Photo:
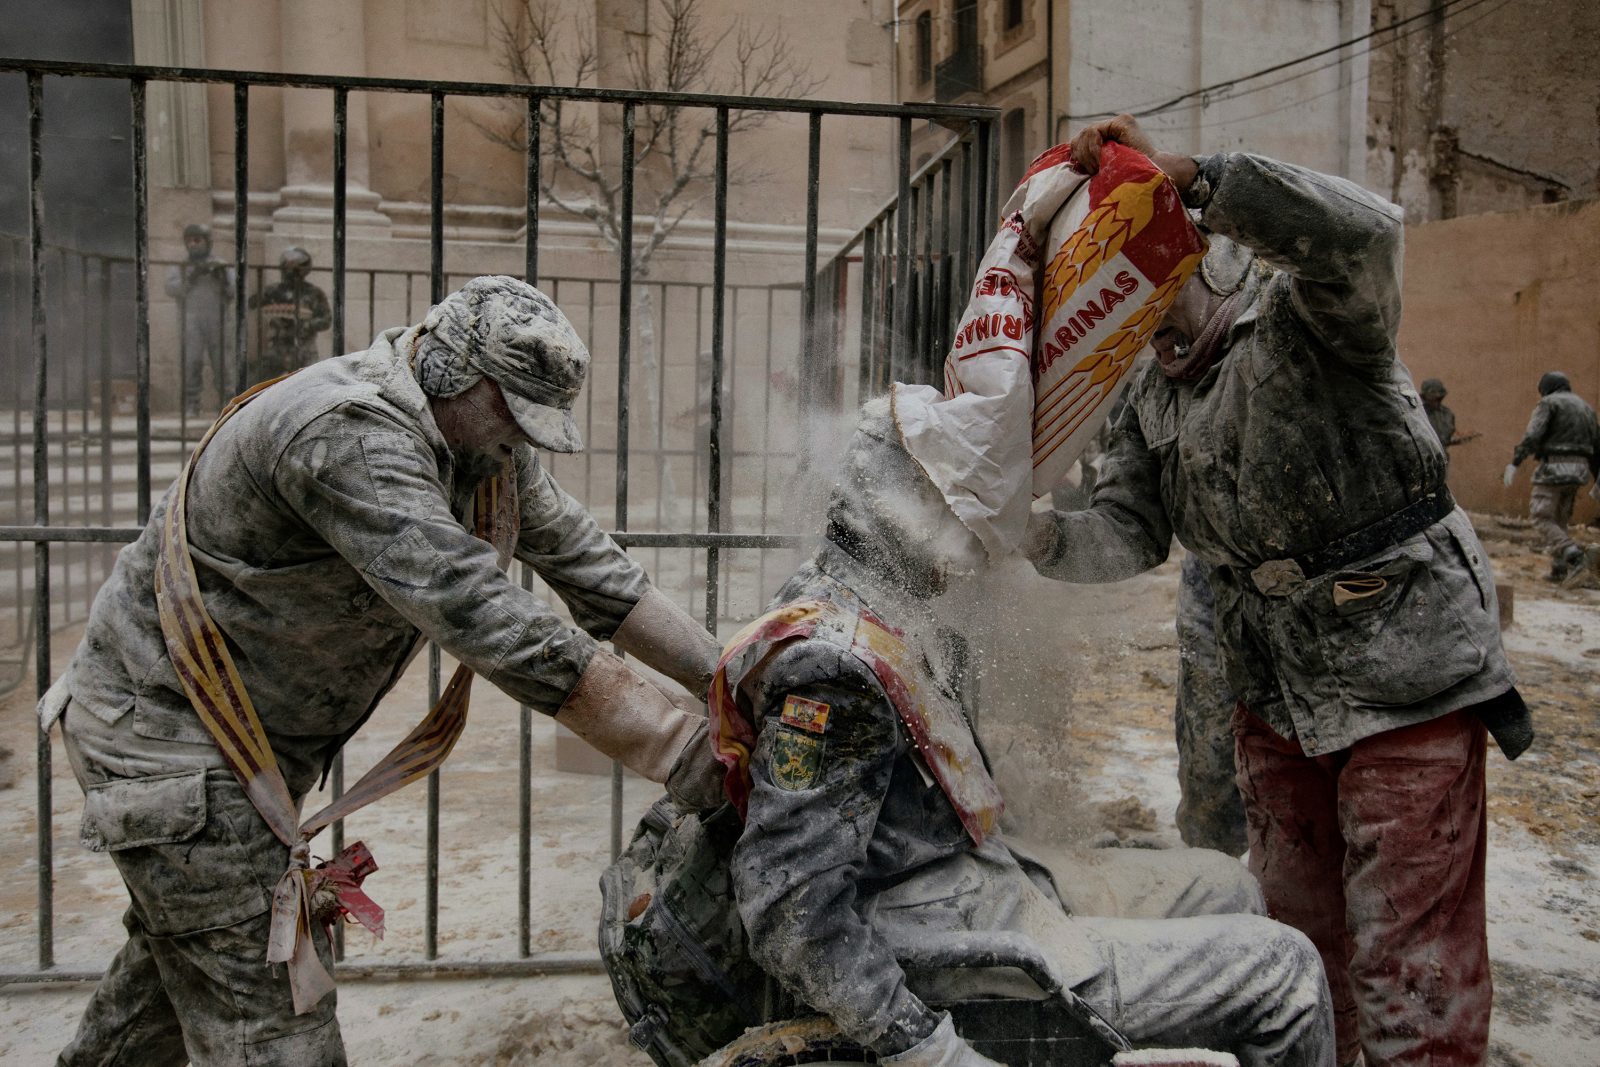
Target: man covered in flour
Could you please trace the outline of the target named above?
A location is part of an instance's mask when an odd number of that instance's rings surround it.
[[[39,709],[46,729],[61,720],[67,754],[86,795],[81,837],[92,850],[110,852],[129,890],[128,938],[91,998],[61,1065],[344,1064],[332,994],[303,997],[268,954],[269,928],[291,853],[254,785],[271,779],[294,809],[396,681],[425,637],[514,699],[545,712],[644,776],[684,788],[716,779],[700,714],[690,714],[596,642],[608,639],[701,696],[707,689],[718,651],[710,636],[654,588],[642,570],[541,467],[533,448],[572,453],[582,447],[570,409],[585,380],[589,355],[562,312],[540,291],[514,278],[477,278],[433,308],[419,325],[384,331],[368,350],[322,362],[261,391],[219,424],[97,595],[81,646]],[[505,549],[531,567],[564,599],[577,628],[505,574],[496,550],[470,530],[477,491],[491,477],[506,508]],[[191,629],[207,614],[237,673],[228,684],[192,687],[193,678],[213,671],[208,654],[173,644],[174,614]],[[246,717],[230,697],[251,703],[277,769],[242,785],[237,730]],[[183,511],[196,599],[182,599],[165,519]],[[302,933],[325,969],[330,949],[319,923]],[[219,736],[198,713],[203,704],[232,724]]]
[[[1027,550],[1041,574],[1069,582],[1121,581],[1163,562],[1174,536],[1210,569],[1218,641],[1228,686],[1241,700],[1233,719],[1239,782],[1247,814],[1251,868],[1261,880],[1270,915],[1306,932],[1322,954],[1335,1002],[1341,1064],[1480,1064],[1486,1053],[1491,994],[1485,926],[1485,726],[1512,759],[1531,742],[1531,724],[1502,649],[1489,558],[1445,484],[1446,456],[1396,355],[1403,223],[1399,209],[1342,179],[1243,152],[1197,158],[1162,152],[1127,115],[1085,128],[1072,144],[1075,163],[1094,174],[1108,142],[1137,149],[1165,171],[1209,234],[1210,249],[1152,340],[1158,358],[1131,384],[1089,509],[1033,516]]]
[[[710,691],[713,722],[733,801],[745,805],[746,823],[732,854],[733,889],[753,960],[798,1001],[831,1017],[847,1036],[901,1067],[992,1064],[958,1036],[950,1017],[929,1009],[897,960],[897,951],[968,931],[1013,931],[1034,940],[1068,987],[1137,1044],[1200,1045],[1233,1052],[1247,1065],[1331,1064],[1332,1028],[1325,983],[1310,943],[1287,927],[1248,913],[1172,919],[1071,919],[1047,874],[1024,866],[997,829],[1001,801],[962,706],[961,659],[930,605],[952,575],[976,569],[985,554],[904,446],[887,398],[867,405],[829,503],[822,546],[778,592],[774,609],[730,643]],[[1212,908],[1246,908],[1254,888]]]

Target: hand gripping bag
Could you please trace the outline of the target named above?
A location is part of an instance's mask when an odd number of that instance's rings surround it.
[[[983,258],[945,364],[944,391],[897,385],[896,414],[906,444],[962,520],[982,540],[992,559],[1011,554],[1022,541],[1031,501],[1058,486],[1104,422],[1128,380],[1128,370],[1203,257],[1206,247],[1169,179],[1143,154],[1115,143],[1104,146],[1100,171],[1088,180],[1071,166],[1069,145],[1059,145],[1036,159],[1007,203],[1001,227]]]

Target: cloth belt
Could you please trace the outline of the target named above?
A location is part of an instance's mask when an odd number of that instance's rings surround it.
[[[224,423],[244,405],[287,375],[261,383],[232,399],[187,460],[172,493],[164,521],[154,590],[168,655],[193,708],[266,825],[289,850],[289,866],[274,889],[266,961],[286,964],[296,1015],[309,1012],[335,987],[312,944],[313,922],[327,927],[346,914],[381,938],[384,927],[383,910],[360,890],[363,879],[378,868],[366,846],[357,841],[332,860],[311,866],[310,841],[322,829],[406,785],[428,775],[444,761],[465,728],[473,671],[460,665],[438,701],[419,724],[344,795],[302,823],[263,726],[221,633],[203,603],[187,536],[186,505],[190,476],[199,456]],[[500,474],[479,483],[474,503],[475,534],[495,546],[501,567],[507,566],[519,530],[516,485],[509,460]]]
[[[1319,549],[1291,558],[1267,561],[1249,572],[1251,581],[1264,596],[1287,596],[1305,582],[1358,562],[1424,531],[1450,514],[1457,507],[1447,488],[1442,486],[1394,513],[1333,541]]]

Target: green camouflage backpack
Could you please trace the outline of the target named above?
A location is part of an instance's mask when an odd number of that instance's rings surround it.
[[[689,1067],[739,1036],[746,1028],[766,1022],[762,1008],[769,979],[750,959],[730,877],[731,856],[743,826],[730,804],[703,815],[682,812],[665,796],[646,813],[629,846],[600,879],[603,902],[599,934],[600,951],[621,1010],[631,1026],[630,1039],[662,1067]]]

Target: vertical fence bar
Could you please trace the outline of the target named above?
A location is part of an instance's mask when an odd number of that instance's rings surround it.
[[[249,105],[248,84],[240,82],[234,85],[234,221],[235,255],[234,357],[236,365],[236,392],[242,392],[251,385],[247,340],[247,301],[244,282],[247,271],[248,233],[249,133]]]
[[[954,169],[953,160],[947,157],[940,171],[941,198],[939,231],[940,235],[937,268],[937,297],[932,314],[935,338],[936,359],[942,360],[950,348],[950,312],[953,273],[951,261],[952,246],[951,239],[952,188]],[[936,363],[934,383],[939,385],[942,378],[941,364]]]
[[[333,129],[334,139],[333,180],[332,341],[332,355],[344,354],[346,339],[346,300],[348,141],[348,89],[336,87],[333,100]],[[330,780],[333,800],[339,799],[344,793],[344,753],[342,747],[333,757]],[[345,837],[344,822],[341,818],[331,826],[331,848],[335,857],[343,851]],[[345,943],[343,922],[334,924],[333,953],[336,960],[343,959]]]
[[[998,149],[995,125],[992,120],[983,120],[980,125],[980,154],[982,161],[979,177],[981,192],[980,235],[996,225],[995,215],[998,210],[997,194],[998,176]]]
[[[135,323],[136,495],[137,523],[142,524],[148,520],[151,508],[150,381],[148,191],[146,124],[146,81],[136,77],[130,84],[130,104],[134,213],[134,281],[136,314]]]
[[[538,237],[540,217],[539,205],[541,174],[541,102],[538,96],[530,95],[527,102],[525,180],[526,188],[525,225],[525,280],[531,285],[537,285],[538,273]]]
[[[902,116],[899,120],[897,201],[894,252],[896,258],[891,327],[889,369],[892,380],[902,380],[906,353],[909,318],[911,221],[910,200],[910,164],[912,119]]]
[[[444,297],[443,241],[444,93],[435,90],[431,95],[430,238],[430,305],[437,305]],[[437,959],[440,795],[440,769],[434,769],[427,778],[425,919],[425,959]],[[440,698],[440,652],[437,645],[430,642],[428,653],[428,707],[433,707]]]
[[[30,311],[34,376],[32,428],[33,523],[41,527],[49,524],[49,486],[47,424],[48,379],[46,317],[44,299],[42,151],[43,100],[42,75],[30,72],[27,76],[29,151],[28,195],[29,199]],[[52,763],[49,735],[36,725],[37,924],[39,968],[44,971],[54,965],[53,908]],[[41,541],[34,543],[34,624],[36,697],[42,697],[50,682],[50,543]]]
[[[802,324],[801,368],[798,390],[801,418],[807,417],[816,404],[819,349],[817,326],[817,254],[819,215],[821,112],[812,112],[809,117],[807,171],[805,252],[801,310]],[[802,445],[801,463],[807,463],[808,446]]]
[[[870,395],[875,348],[874,325],[877,304],[875,297],[878,224],[873,224],[868,227],[864,236],[861,268],[857,406],[865,402]]]
[[[532,709],[526,704],[519,706],[519,825],[518,848],[518,952],[523,959],[531,955],[532,751]],[[541,148],[540,98],[531,94],[527,102],[525,235],[525,280],[531,285],[538,285],[538,249]],[[528,565],[520,564],[521,582],[524,589],[532,589],[533,573]]]
[[[332,314],[332,355],[337,356],[344,354],[346,342],[346,298],[348,142],[347,131],[348,107],[348,90],[343,86],[334,89],[333,221],[332,226],[333,251],[332,274],[333,301]]]
[[[973,138],[969,137],[961,143],[962,166],[958,238],[959,255],[957,266],[959,295],[952,310],[951,326],[953,330],[970,294],[966,288],[971,282],[976,271],[976,256],[974,252],[975,215],[974,200],[976,186],[973,180],[974,156]]]
[[[917,312],[917,330],[920,348],[918,355],[924,382],[934,383],[939,379],[935,353],[935,323],[931,313],[934,294],[933,230],[935,214],[934,175],[931,171],[923,183],[920,197],[922,238],[920,291]]]
[[[722,530],[722,394],[725,352],[727,199],[728,184],[727,179],[729,147],[729,108],[720,106],[717,110],[714,174],[714,213],[710,393],[708,458],[707,532],[715,534]],[[720,576],[720,556],[718,546],[707,547],[704,626],[715,635],[717,624],[717,601]]]
[[[111,447],[112,425],[111,371],[112,335],[111,321],[112,265],[110,259],[101,259],[100,264],[99,295],[100,311],[98,321],[100,331],[99,342],[100,363],[99,372],[100,416],[100,466],[101,524],[109,526],[112,522]],[[102,570],[104,570],[106,554],[103,548],[99,550]]]
[[[618,366],[615,527],[618,531],[627,530],[628,510],[629,428],[630,414],[630,363],[632,322],[634,170],[636,106],[630,101],[623,105],[621,156],[621,205],[619,253]],[[611,783],[611,855],[614,860],[621,852],[622,836],[623,770],[621,763],[613,761]]]

